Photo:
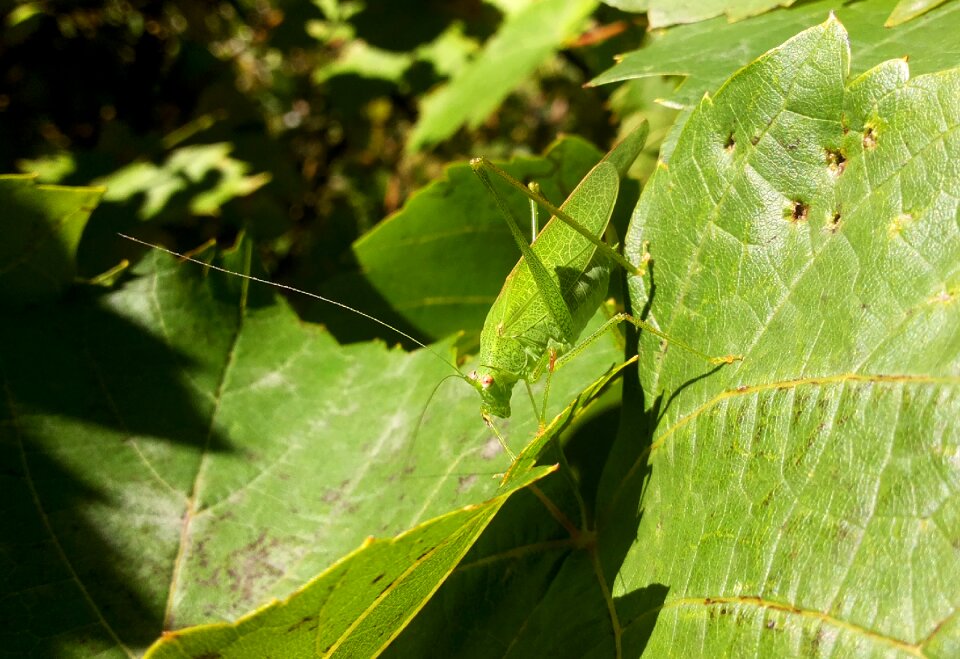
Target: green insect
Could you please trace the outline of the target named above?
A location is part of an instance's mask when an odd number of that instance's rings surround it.
[[[466,377],[482,397],[481,414],[492,427],[490,416],[510,417],[512,389],[520,379],[528,386],[547,372],[543,402],[538,414],[543,424],[551,375],[605,332],[625,321],[653,333],[716,364],[731,363],[739,356],[712,357],[671,339],[647,323],[624,313],[618,313],[578,344],[579,336],[605,297],[612,268],[619,263],[631,274],[642,274],[646,265],[634,266],[601,239],[607,229],[618,193],[620,178],[639,153],[648,133],[646,122],[604,157],[586,176],[559,209],[553,206],[534,188],[528,188],[482,157],[471,161],[474,170],[493,195],[523,256],[505,280],[502,290],[489,311],[481,335],[479,366]],[[491,180],[490,171],[530,198],[536,227],[535,203],[542,206],[554,216],[528,245],[515,216]]]

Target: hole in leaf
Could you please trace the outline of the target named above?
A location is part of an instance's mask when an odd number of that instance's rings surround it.
[[[826,156],[826,161],[831,171],[837,175],[842,174],[845,169],[847,160],[841,149],[836,149],[828,148],[825,150]]]
[[[735,136],[732,130],[728,135],[724,145],[724,149],[728,152],[732,152],[736,144]]]
[[[875,129],[871,126],[867,126],[864,132],[863,137],[863,145],[865,149],[870,150],[876,148],[877,144],[877,139]]]
[[[789,218],[793,222],[802,222],[808,220],[809,206],[801,201],[794,201]]]

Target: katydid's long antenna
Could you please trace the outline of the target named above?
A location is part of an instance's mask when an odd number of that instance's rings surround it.
[[[223,273],[239,277],[254,282],[286,290],[325,302],[344,309],[374,322],[409,340],[418,346],[427,350],[456,371],[458,376],[465,377],[457,367],[428,346],[407,333],[369,314],[327,297],[291,286],[231,270],[211,264],[156,244],[145,241],[122,233],[117,233],[120,237],[150,248],[161,251],[178,258]]]

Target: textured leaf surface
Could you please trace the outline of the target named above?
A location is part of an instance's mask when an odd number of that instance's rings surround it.
[[[5,650],[15,657],[97,653],[119,657],[146,647],[164,630],[236,618],[275,598],[285,598],[370,536],[390,537],[442,513],[491,498],[509,461],[479,418],[476,392],[458,381],[442,384],[414,435],[426,399],[451,369],[429,351],[408,354],[376,344],[337,345],[329,335],[301,321],[267,294],[192,264],[177,266],[167,256],[151,254],[123,288],[105,295],[75,295],[68,303],[23,314],[16,324],[0,323],[0,375],[4,395],[0,426],[4,473],[3,549]],[[553,411],[559,410],[622,354],[611,340],[554,380]],[[519,451],[538,426],[524,392],[517,391],[516,415],[500,428]],[[236,253],[226,266],[243,270],[243,253]],[[452,359],[448,345],[436,349]]]
[[[0,243],[0,302],[16,302],[39,301],[54,297],[72,282],[76,269],[75,257],[82,233],[92,210],[103,193],[103,189],[44,185],[37,185],[33,175],[0,175],[0,232],[4,236]]]
[[[679,107],[695,105],[706,91],[717,89],[723,81],[738,69],[801,30],[825,19],[832,10],[850,32],[853,73],[862,72],[888,59],[908,56],[914,74],[936,71],[960,64],[960,47],[954,37],[960,29],[960,3],[950,3],[894,30],[882,26],[895,5],[895,0],[880,0],[841,6],[831,0],[804,3],[790,9],[774,11],[746,21],[731,23],[721,18],[671,29],[655,37],[641,49],[625,55],[617,65],[597,77],[591,84],[602,84],[631,78],[667,75],[685,76],[685,81],[665,101]]]
[[[647,282],[630,282],[635,308],[650,303],[650,316],[664,331],[715,354],[742,353],[744,361],[706,375],[701,362],[643,336],[640,371],[648,415],[656,420],[649,445],[636,433],[616,446],[602,483],[603,529],[600,539],[614,582],[626,656],[645,645],[651,657],[680,652],[715,656],[735,651],[760,656],[951,656],[960,641],[960,462],[960,124],[960,69],[911,78],[904,60],[892,60],[851,79],[846,32],[833,18],[760,58],[699,104],[684,127],[669,165],[660,167],[647,185],[626,244],[634,259],[648,240],[653,258],[653,299]],[[619,555],[616,524],[639,515],[639,525],[622,559]],[[628,607],[630,596],[657,588],[666,590],[663,606]]]
[[[449,82],[425,97],[422,103],[421,115],[409,139],[409,149],[416,150],[446,139],[463,125],[475,127],[484,121],[519,83],[569,39],[576,35],[584,20],[599,5],[599,0],[540,0],[510,15],[496,34],[485,45],[481,52]]]
[[[357,657],[374,656],[388,644],[451,571],[511,494],[550,472],[549,468],[540,467],[517,478],[493,499],[428,522],[392,540],[371,542],[335,565],[283,603],[274,603],[234,625],[212,625],[196,627],[181,633],[168,634],[146,655],[155,659],[186,657],[225,657],[302,656]]]
[[[413,196],[401,211],[388,218],[354,244],[354,252],[365,276],[384,299],[421,333],[440,338],[465,329],[472,330],[475,342],[487,313],[505,278],[519,258],[519,253],[493,198],[465,162],[449,167],[444,178],[428,186]],[[541,157],[518,158],[502,166],[518,180],[536,180],[541,186],[542,192],[556,203],[564,200],[602,155],[597,149],[582,139],[570,137],[557,142]],[[528,201],[521,194],[512,194],[507,197],[519,218],[529,217]]]

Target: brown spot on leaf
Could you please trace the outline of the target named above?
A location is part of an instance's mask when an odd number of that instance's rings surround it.
[[[872,150],[876,148],[877,144],[877,138],[876,133],[873,127],[868,125],[865,129],[863,135],[863,147],[867,150]]]
[[[831,217],[830,222],[828,229],[831,233],[835,233],[839,229],[841,222],[842,216],[840,210],[836,210]]]
[[[808,218],[809,210],[809,206],[801,201],[794,201],[790,215],[790,221],[797,223],[806,221]]]
[[[732,130],[728,135],[725,142],[724,147],[727,152],[731,152],[734,150],[736,143],[735,136]]]
[[[842,150],[828,148],[825,150],[826,156],[826,161],[829,168],[835,175],[839,176],[845,169],[847,160]]]
[[[301,627],[312,622],[316,619],[315,616],[306,616],[299,621],[287,628],[287,633],[295,631]]]

